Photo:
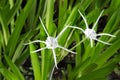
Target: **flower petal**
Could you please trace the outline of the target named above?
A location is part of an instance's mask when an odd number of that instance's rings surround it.
[[[68,49],[61,46],[57,46],[60,48],[67,51],[68,52],[75,54],[77,53],[75,52],[74,52]]]
[[[47,35],[48,37],[49,35],[46,28],[45,27],[45,26],[42,21],[41,17],[39,17],[39,19]]]
[[[56,39],[58,39],[65,31],[68,27],[69,26],[65,26],[65,28],[63,28],[63,30],[57,35]]]
[[[57,68],[58,70],[57,63],[56,54],[54,49],[52,49],[54,60],[56,69]]]
[[[38,52],[42,50],[47,49],[47,47],[43,48],[41,48],[37,50],[31,52],[33,53]]]
[[[93,46],[93,41],[94,40],[90,39],[91,49]]]
[[[108,36],[115,37],[117,36],[106,33],[99,33],[101,34],[97,34],[97,36]]]
[[[79,13],[82,17],[85,23],[87,30],[89,28],[88,25],[87,21],[80,11],[78,10]]]
[[[111,45],[111,44],[98,39],[95,39],[95,40],[104,44]]]
[[[68,27],[80,30],[84,33],[86,32],[82,29],[82,28],[74,26],[68,26]]]
[[[28,43],[23,44],[26,45],[39,42],[47,44],[46,43],[45,41],[38,40],[33,41]]]
[[[93,30],[95,28],[98,22],[104,11],[103,9],[96,21],[92,28]]]

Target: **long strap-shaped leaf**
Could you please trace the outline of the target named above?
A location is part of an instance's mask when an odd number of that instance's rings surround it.
[[[3,75],[5,79],[10,80],[20,80],[16,75],[16,73],[13,73],[9,71],[9,70],[5,68],[1,68],[0,71],[1,74]]]
[[[31,9],[33,4],[35,1],[36,0],[28,0],[27,4],[26,5],[22,11],[21,12],[19,16],[16,21],[16,25],[14,30],[8,42],[8,45],[6,49],[7,49],[6,52],[7,50],[6,54],[10,54],[9,55],[11,58],[13,54],[18,41],[20,34],[21,31],[27,17]]]
[[[40,66],[39,63],[40,65],[39,61],[38,56],[36,53],[31,53],[35,50],[33,44],[31,44],[29,45],[30,49],[30,54],[32,66],[34,73],[34,80],[42,80],[40,70]]]
[[[20,80],[25,80],[23,76],[18,68],[10,59],[7,55],[4,55],[5,58],[7,63],[12,71],[12,73],[13,71],[15,75],[16,73],[16,75],[19,79]]]
[[[104,52],[97,58],[95,62],[98,66],[102,66],[112,55],[113,57],[113,55],[120,47],[118,44],[120,43],[120,39],[119,39],[113,44]]]
[[[6,14],[7,18],[6,16],[7,20],[6,18],[7,22],[7,25],[10,23],[13,18],[20,7],[22,2],[22,0],[17,0],[15,4],[12,8],[11,11],[10,9],[7,15]]]

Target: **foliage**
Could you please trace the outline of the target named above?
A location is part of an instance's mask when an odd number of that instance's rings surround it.
[[[80,31],[76,29],[71,28],[67,28],[65,32],[62,34],[58,40],[58,43],[62,46],[74,51],[78,54],[74,54],[75,58],[75,65],[73,66],[70,64],[67,65],[67,69],[63,71],[63,79],[66,80],[68,76],[68,80],[107,80],[107,76],[116,68],[116,64],[120,61],[120,55],[118,50],[120,49],[119,42],[120,44],[120,7],[119,9],[120,4],[120,0],[0,0],[0,80],[27,80],[29,76],[28,74],[26,78],[26,70],[29,74],[32,70],[32,76],[34,76],[34,80],[44,80],[53,79],[53,75],[55,67],[54,66],[54,61],[52,51],[48,49],[46,49],[36,53],[32,53],[32,51],[45,46],[43,43],[35,44],[23,45],[26,43],[36,40],[41,40],[45,41],[47,37],[47,36],[39,20],[39,16],[41,17],[44,24],[50,36],[55,37],[68,25],[75,26],[85,29],[85,25],[84,21],[80,15],[79,14],[78,10],[80,10],[85,16],[87,20],[89,26],[91,26],[95,22],[99,15],[104,8],[104,12],[95,29],[98,33],[102,33],[103,32],[112,34],[116,36],[115,38],[104,36],[100,36],[99,39],[113,44],[111,45],[106,45],[99,42],[94,42],[94,46],[91,48],[89,40],[81,41],[84,39],[85,35]],[[62,49],[57,48],[56,51],[55,49],[57,59],[57,63],[60,63],[64,58],[64,57],[68,55],[68,52]],[[28,65],[30,66],[26,69],[25,62],[30,59],[32,63]],[[73,43],[78,43],[81,42],[78,46],[74,47]],[[67,76],[65,73],[67,70]],[[102,25],[99,23],[102,22]]]

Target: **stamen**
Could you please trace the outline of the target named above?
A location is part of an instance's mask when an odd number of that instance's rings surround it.
[[[96,32],[92,29],[85,29],[85,34],[87,38],[91,39],[95,39],[97,36]]]
[[[57,38],[51,37],[47,37],[46,43],[46,47],[49,49],[54,49],[58,47],[58,43],[56,39]]]

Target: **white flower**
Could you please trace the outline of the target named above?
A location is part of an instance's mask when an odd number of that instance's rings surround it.
[[[49,36],[49,35],[40,17],[39,18],[41,23],[47,35],[47,39],[44,41],[40,40],[36,40],[29,43],[26,43],[25,45],[33,43],[38,42],[44,43],[46,46],[46,47],[38,49],[38,50],[33,51],[33,53],[36,52],[38,52],[45,49],[51,49],[53,53],[54,60],[56,68],[58,68],[57,65],[56,55],[55,50],[56,48],[60,48],[67,51],[67,52],[74,53],[74,54],[76,53],[72,51],[59,45],[57,40],[67,28],[67,27],[64,28],[56,38]]]
[[[67,26],[69,27],[81,30],[85,35],[86,38],[90,39],[91,47],[93,47],[93,40],[95,40],[104,44],[110,45],[110,43],[105,42],[101,40],[97,39],[97,36],[108,36],[115,37],[115,36],[107,33],[103,33],[97,34],[95,30],[94,30],[99,20],[102,15],[102,14],[104,11],[104,10],[101,12],[95,23],[92,28],[91,30],[88,26],[88,25],[87,21],[80,11],[78,10],[79,13],[82,17],[85,23],[86,27],[86,29],[84,31],[82,28],[74,26]],[[81,43],[81,42],[80,41],[80,43]]]

